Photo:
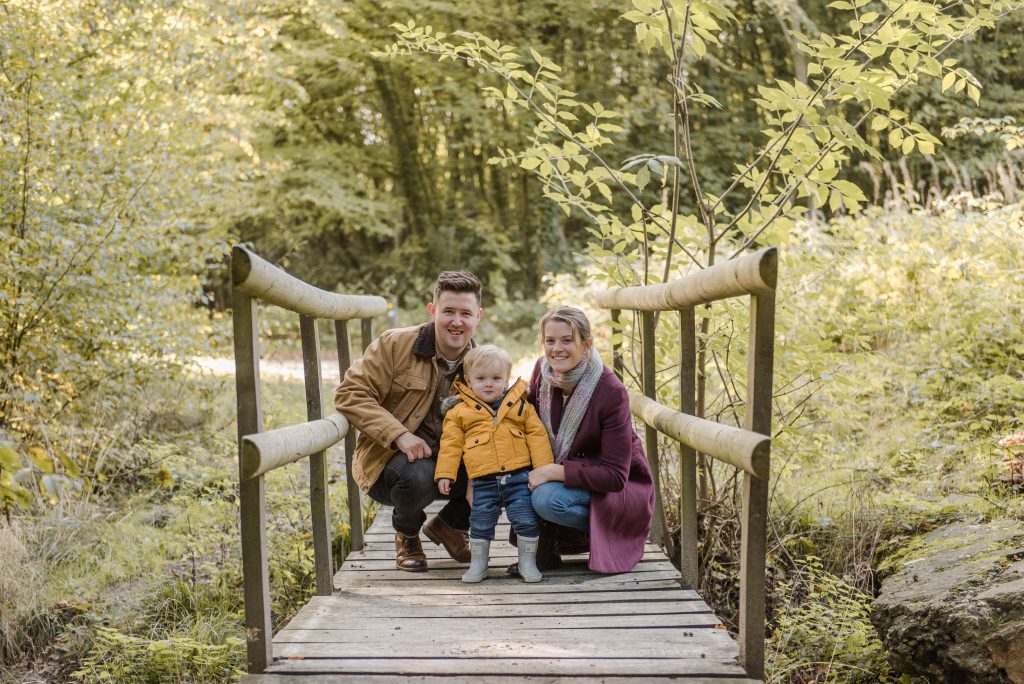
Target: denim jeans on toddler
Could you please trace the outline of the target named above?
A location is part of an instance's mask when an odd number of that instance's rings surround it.
[[[495,537],[495,528],[503,506],[511,525],[518,536],[526,538],[535,538],[539,536],[539,521],[531,502],[531,493],[528,486],[529,467],[508,473],[486,475],[472,480],[473,492],[473,502],[470,517],[470,539],[493,541]]]

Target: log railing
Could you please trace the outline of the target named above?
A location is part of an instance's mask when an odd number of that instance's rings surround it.
[[[372,318],[387,313],[387,302],[381,297],[336,294],[315,288],[266,261],[244,247],[237,246],[232,249],[231,270],[239,448],[241,536],[248,672],[261,674],[272,660],[272,631],[264,499],[264,473],[309,456],[310,499],[317,595],[330,595],[334,589],[325,450],[344,439],[345,445],[351,548],[358,549],[363,547],[362,511],[359,490],[351,475],[355,437],[344,417],[339,414],[323,417],[320,345],[317,319],[334,320],[340,373],[343,377],[351,362],[347,321],[360,318],[363,348],[372,338]],[[262,432],[257,313],[258,300],[299,313],[308,423]]]
[[[698,586],[697,456],[698,451],[743,470],[739,627],[740,659],[749,676],[760,679],[764,674],[765,582],[772,387],[777,249],[767,248],[741,258],[724,262],[666,284],[605,290],[597,295],[598,306],[610,310],[617,329],[622,309],[642,312],[642,394],[630,393],[632,415],[645,423],[647,452],[658,491],[652,538],[659,543],[663,540],[660,465],[657,438],[659,432],[679,442],[680,462],[680,564],[683,581],[693,588]],[[696,363],[697,355],[695,307],[730,297],[750,296],[750,317],[747,390],[744,430],[695,417]],[[680,405],[678,411],[656,402],[655,315],[659,311],[678,311],[680,319]],[[617,374],[622,375],[621,342],[613,348],[613,363]]]

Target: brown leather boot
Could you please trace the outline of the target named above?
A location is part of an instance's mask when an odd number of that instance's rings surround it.
[[[437,545],[443,546],[451,557],[459,563],[470,563],[471,555],[468,533],[451,527],[441,520],[439,516],[434,516],[423,528],[424,534]]]
[[[395,560],[397,569],[410,572],[423,572],[428,570],[425,554],[418,535],[408,536],[396,531],[396,556]]]

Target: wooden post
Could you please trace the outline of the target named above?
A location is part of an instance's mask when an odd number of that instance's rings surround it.
[[[360,490],[352,475],[353,461],[356,442],[355,430],[351,426],[344,440],[345,460],[346,464],[345,468],[350,531],[350,544],[352,550],[361,550],[364,546],[364,537],[363,520]],[[340,377],[343,381],[345,375],[351,364],[351,349],[347,321],[337,320],[335,326]]]
[[[365,351],[373,340],[373,320],[370,318],[361,319],[361,349]]]
[[[248,671],[253,674],[263,673],[272,659],[272,633],[264,501],[265,497],[264,480],[262,476],[240,482],[240,521]],[[260,394],[257,319],[257,306],[254,298],[233,289],[233,329],[236,375],[237,427],[240,469],[242,453],[242,437],[260,432],[262,428],[262,412]]]
[[[680,456],[679,470],[680,492],[680,569],[683,581],[688,588],[697,589],[699,584],[696,453],[694,449],[679,442]],[[680,412],[695,416],[696,333],[695,328],[695,312],[693,306],[679,310],[680,334]]]
[[[741,543],[740,610],[739,640],[741,661],[750,677],[761,680],[764,676],[765,574],[769,481],[744,472],[742,500],[743,516]],[[746,413],[745,427],[749,430],[771,436],[775,293],[771,292],[751,296]]]
[[[613,371],[621,382],[623,375],[622,341],[621,340],[623,333],[620,320],[621,309],[612,309],[611,314],[613,335],[619,335],[619,341],[612,344],[612,353]]]
[[[333,593],[333,565],[331,549],[331,534],[327,463],[325,451],[320,451],[309,456],[310,497],[316,585],[316,595],[328,596]],[[307,411],[307,421],[323,419],[322,394],[322,375],[319,332],[316,319],[305,315],[300,315],[300,325]]]
[[[655,488],[655,507],[650,536],[653,543],[661,544],[664,536],[663,523],[663,512],[660,470],[660,458],[658,450],[658,434],[656,429],[648,425],[645,429],[645,444],[648,460],[651,466]],[[654,313],[646,310],[642,315],[642,380],[644,394],[652,399],[657,400],[656,375],[656,354]]]

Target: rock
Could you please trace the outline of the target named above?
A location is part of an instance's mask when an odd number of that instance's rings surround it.
[[[1024,523],[1004,520],[981,524],[953,523],[910,541],[878,567],[884,578],[873,608],[872,621],[889,653],[894,668],[907,674],[927,676],[931,682],[1024,683],[1024,544]]]
[[[986,639],[986,646],[992,654],[996,665],[1004,669],[1010,680],[1016,684],[1024,684],[1024,622],[1017,622],[993,634]]]

